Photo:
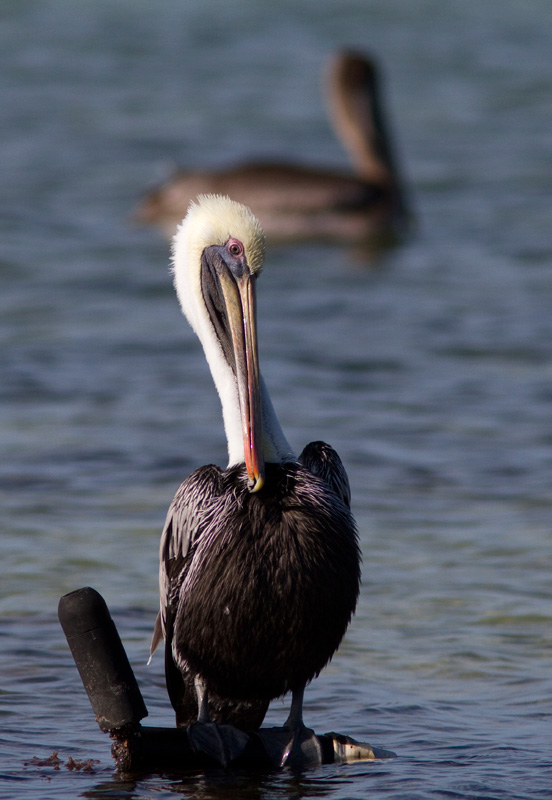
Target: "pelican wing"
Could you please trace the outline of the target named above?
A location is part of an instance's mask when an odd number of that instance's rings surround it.
[[[180,486],[169,508],[161,538],[160,551],[159,583],[160,591],[160,610],[156,620],[151,646],[150,657],[155,651],[162,638],[172,638],[172,627],[178,606],[180,588],[187,573],[194,547],[204,528],[203,518],[206,505],[220,492],[222,479],[220,469],[212,464],[200,468],[190,475]]]
[[[151,654],[165,637],[165,671],[167,690],[176,714],[177,726],[186,726],[197,719],[197,698],[194,683],[194,674],[182,666],[176,667],[172,651],[173,629],[178,609],[181,587],[189,569],[195,547],[207,530],[212,519],[211,512],[212,501],[221,494],[223,478],[220,468],[210,465],[199,468],[181,484],[170,506],[161,538],[160,553],[160,610],[156,621],[151,648]],[[232,724],[245,730],[255,730],[261,725],[268,706],[268,700],[252,701],[238,701],[221,697],[210,690],[209,705],[211,718],[216,722]]]
[[[351,494],[347,473],[337,452],[329,445],[321,441],[315,441],[305,446],[299,457],[299,462],[313,474],[325,481],[333,492],[350,508]]]

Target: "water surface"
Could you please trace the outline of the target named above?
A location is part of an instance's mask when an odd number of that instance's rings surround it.
[[[5,2],[0,11],[1,78],[0,299],[1,562],[0,611],[0,796],[24,798],[180,797],[477,798],[547,798],[552,782],[549,748],[552,685],[551,498],[552,249],[550,199],[552,168],[552,67],[549,55],[552,25],[547,2],[405,2],[214,2],[29,2]],[[319,92],[319,72],[327,55],[345,43],[376,53],[384,67],[388,102],[418,219],[417,235],[375,262],[357,251],[314,244],[271,250],[259,287],[261,362],[283,427],[295,448],[322,437],[337,447],[349,472],[363,547],[364,579],[359,609],[342,649],[306,694],[306,721],[318,731],[337,730],[399,753],[393,762],[325,767],[299,775],[218,774],[124,779],[114,774],[107,738],[98,730],[56,619],[61,594],[89,584],[100,590],[112,610],[150,710],[149,724],[172,725],[160,658],[145,666],[157,603],[157,547],[166,509],[180,481],[200,463],[226,463],[219,403],[199,347],[180,314],[168,274],[168,245],[153,231],[132,228],[127,217],[143,189],[166,176],[171,163],[217,165],[243,158],[275,156],[344,167],[347,163],[327,124]],[[278,701],[268,721],[282,722],[288,702]],[[93,762],[91,772],[67,769],[69,759]],[[62,762],[59,771],[44,762],[55,750]]]

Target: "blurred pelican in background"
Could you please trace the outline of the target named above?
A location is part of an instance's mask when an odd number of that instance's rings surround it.
[[[276,243],[310,240],[322,240],[354,244],[358,243],[389,244],[401,238],[407,232],[410,218],[405,192],[397,166],[381,100],[380,78],[374,60],[358,53],[343,50],[330,60],[325,83],[329,113],[335,132],[350,156],[354,169],[354,173],[301,164],[248,162],[222,169],[180,169],[164,183],[146,194],[132,216],[136,222],[159,226],[167,237],[172,237],[187,211],[191,200],[199,194],[211,193],[230,196],[235,200],[248,205],[259,219],[268,240]]]

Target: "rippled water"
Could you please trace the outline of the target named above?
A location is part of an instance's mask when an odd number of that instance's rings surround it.
[[[0,318],[1,556],[0,615],[0,798],[148,797],[549,798],[552,779],[549,746],[552,686],[552,448],[552,250],[550,188],[552,173],[552,22],[547,1],[465,2],[252,2],[105,0],[92,3],[22,1],[0,7],[1,53]],[[328,53],[344,43],[374,52],[384,64],[388,100],[419,223],[412,241],[372,262],[356,251],[313,244],[272,251],[259,286],[261,361],[284,429],[298,450],[311,439],[325,437],[340,451],[350,475],[364,553],[364,581],[359,610],[338,656],[306,693],[306,721],[318,731],[338,730],[398,753],[392,762],[325,767],[300,774],[120,778],[114,774],[107,738],[97,728],[56,618],[58,597],[71,589],[93,584],[108,600],[146,699],[152,724],[171,725],[160,658],[145,666],[157,601],[157,546],[165,511],[180,480],[200,463],[226,461],[220,410],[203,357],[177,306],[167,271],[168,246],[155,232],[132,228],[127,218],[142,190],[165,176],[170,162],[223,165],[241,157],[278,155],[328,164],[347,163],[328,128],[319,95],[319,70]],[[97,761],[90,772],[67,769],[68,759]],[[270,721],[282,721],[288,703],[275,702]],[[62,768],[41,764],[55,750]]]

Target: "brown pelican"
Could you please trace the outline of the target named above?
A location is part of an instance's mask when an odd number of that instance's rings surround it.
[[[405,197],[394,158],[381,102],[377,68],[373,61],[357,53],[341,52],[331,60],[328,72],[327,89],[330,113],[336,132],[349,154],[356,174],[302,165],[270,163],[246,163],[220,170],[180,170],[164,184],[147,194],[135,212],[134,218],[139,222],[157,225],[172,237],[192,198],[201,193],[213,193],[227,195],[250,206],[258,217],[268,238],[278,242],[306,239],[326,239],[352,243],[386,240],[404,232],[408,221]]]
[[[349,509],[350,494],[347,476],[336,452],[322,441],[309,444],[297,459],[281,430],[259,369],[255,309],[256,281],[264,262],[264,238],[259,223],[248,208],[229,199],[210,195],[193,202],[173,241],[173,278],[183,312],[202,343],[221,402],[229,455],[227,470],[211,465],[199,468],[181,484],[169,509],[160,544],[160,609],[152,642],[152,653],[164,636],[167,686],[179,726],[195,721],[227,723],[249,731],[259,727],[271,699],[292,691],[291,711],[284,728],[294,731],[302,729],[302,703],[304,686],[321,672],[339,645],[355,609],[360,579],[360,562],[356,526]]]

